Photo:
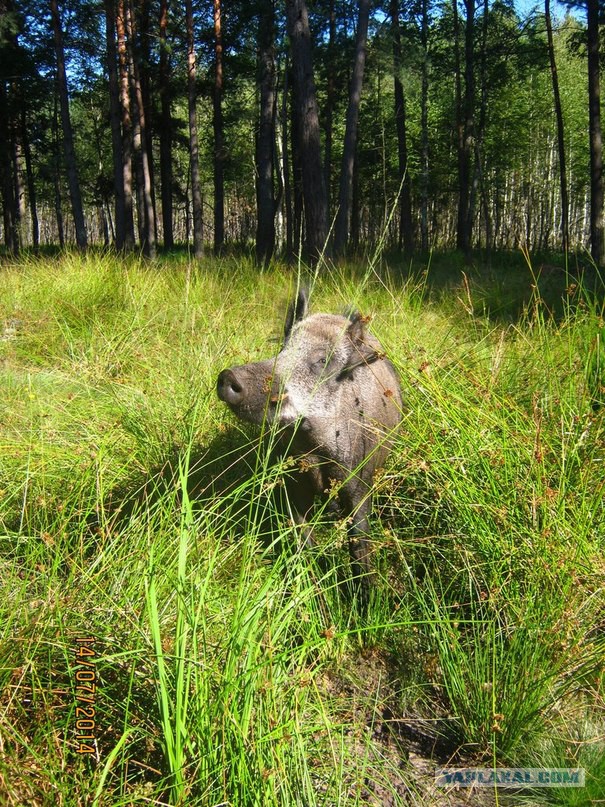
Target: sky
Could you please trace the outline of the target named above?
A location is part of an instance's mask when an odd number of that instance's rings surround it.
[[[527,16],[531,11],[536,10],[539,12],[543,12],[544,8],[544,0],[514,0],[514,4],[517,11],[521,17]],[[557,0],[551,0],[551,14],[556,18],[563,18],[567,12],[566,4]]]

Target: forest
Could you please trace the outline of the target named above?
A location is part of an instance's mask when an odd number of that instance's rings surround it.
[[[0,0],[0,165],[3,245],[8,254],[50,245],[110,246],[152,257],[160,250],[188,244],[194,256],[244,248],[265,264],[274,256],[337,257],[381,245],[409,254],[436,249],[558,251],[589,250],[596,265],[603,263],[603,204],[600,114],[598,0],[573,8],[545,6],[520,14],[509,0],[351,2],[347,0],[288,1],[158,0],[52,0],[42,4],[24,0]]]
[[[605,321],[599,4],[516,6],[509,0],[255,0],[0,0],[0,805],[232,807],[582,807],[605,803]],[[301,313],[302,286],[313,315],[332,315],[351,345],[302,352],[299,368],[277,389],[279,345],[293,345],[288,324]],[[383,468],[375,466],[379,425],[361,392],[352,409],[341,389],[361,390],[358,368],[376,370],[384,358],[391,371],[376,397],[399,407]],[[439,781],[439,770],[500,771],[563,772],[570,786],[543,787],[530,777],[514,792],[497,784],[469,789]],[[241,420],[219,380],[252,363],[262,366],[262,422]],[[363,428],[364,457],[323,456],[321,429],[312,431],[322,408],[336,435]],[[268,413],[281,406],[298,374],[309,387],[308,411],[283,427]],[[367,554],[361,571],[350,551],[359,528]],[[298,488],[322,467],[328,475],[301,499]],[[364,481],[363,501],[345,499],[354,476]],[[356,349],[343,370],[330,360]]]

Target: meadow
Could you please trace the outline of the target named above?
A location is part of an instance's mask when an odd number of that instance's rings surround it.
[[[214,393],[217,374],[226,366],[272,356],[278,349],[285,307],[303,270],[277,265],[260,272],[244,257],[209,258],[198,265],[179,255],[149,263],[94,253],[4,261],[0,272],[0,803],[10,805],[322,805],[605,804],[605,297],[594,271],[535,264],[519,255],[502,256],[492,268],[466,267],[453,255],[435,256],[429,264],[382,261],[333,267],[310,279],[312,311],[340,311],[350,304],[372,318],[371,325],[400,374],[405,402],[402,426],[388,465],[377,479],[371,536],[376,579],[367,608],[351,594],[345,526],[317,508],[318,547],[303,550],[278,498],[290,461],[274,464],[255,430],[237,423]],[[583,767],[585,787],[461,793],[435,788],[434,767]]]

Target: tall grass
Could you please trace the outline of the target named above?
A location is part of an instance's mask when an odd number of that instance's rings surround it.
[[[479,765],[585,766],[588,784],[582,794],[555,790],[539,797],[575,805],[603,797],[604,642],[603,301],[580,277],[547,289],[521,265],[509,273],[432,270],[414,272],[350,266],[316,277],[311,303],[315,310],[340,310],[351,301],[365,313],[400,373],[405,400],[404,420],[389,466],[376,481],[372,542],[377,578],[368,609],[361,611],[340,583],[350,575],[344,527],[318,508],[315,549],[303,549],[283,503],[283,476],[291,471],[288,460],[276,466],[254,432],[236,423],[215,398],[215,378],[222,367],[269,356],[277,350],[284,305],[298,278],[279,266],[259,274],[245,260],[225,259],[198,267],[178,259],[152,265],[93,255],[5,266],[0,294],[0,615],[0,791],[6,803],[266,805],[438,803],[424,765],[408,761],[408,750]],[[76,755],[75,639],[96,637],[95,754]]]

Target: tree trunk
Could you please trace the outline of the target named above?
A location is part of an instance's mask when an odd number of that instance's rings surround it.
[[[133,250],[135,245],[132,176],[133,131],[131,110],[129,64],[126,34],[126,17],[125,0],[118,0],[116,20],[117,44],[119,68],[119,93],[122,128],[122,143],[121,147],[122,161],[122,183],[124,191],[123,248],[128,251]]]
[[[8,252],[14,254],[18,254],[18,243],[15,200],[14,195],[14,185],[12,173],[11,150],[11,136],[10,121],[8,109],[8,96],[4,82],[0,80],[0,174],[2,189],[3,226],[5,246]]]
[[[135,180],[136,214],[136,220],[139,243],[141,247],[145,252],[146,237],[146,226],[144,196],[144,176],[142,154],[142,142],[139,112],[135,85],[134,64],[135,60],[133,39],[134,35],[131,8],[131,0],[125,0],[125,18],[128,67],[129,95],[131,108],[133,161]]]
[[[399,0],[391,0],[391,16],[393,40],[394,88],[395,115],[398,145],[398,161],[400,196],[400,210],[399,249],[403,248],[407,256],[414,250],[414,237],[411,206],[411,199],[410,180],[408,168],[408,159],[405,100],[401,76],[402,56],[400,22],[399,15]]]
[[[329,216],[331,208],[332,160],[333,124],[333,112],[336,95],[336,86],[334,62],[336,43],[336,21],[335,0],[329,0],[329,25],[326,93],[326,102],[324,114],[324,130],[325,134],[324,147],[324,179],[326,190],[326,203]]]
[[[13,150],[12,141],[10,106],[11,106],[6,80],[3,75],[0,79],[0,180],[2,200],[4,242],[8,252],[15,254],[18,250],[17,226],[11,156]],[[9,62],[11,54],[9,49],[12,43],[10,16],[14,14],[11,0],[0,0],[0,46],[3,52],[3,61]]]
[[[459,24],[457,8],[457,0],[453,0],[455,28],[457,102],[458,154],[458,186],[459,195],[457,229],[457,247],[467,255],[471,249],[472,231],[471,177],[471,171],[474,137],[474,98],[475,94],[474,73],[474,28],[475,0],[464,0],[466,12],[464,60],[464,97],[461,92],[461,70],[459,50]]]
[[[139,65],[139,59],[133,58],[133,72],[135,99],[135,105],[138,116],[137,120],[141,142],[141,158],[143,187],[144,237],[142,245],[144,255],[149,258],[155,258],[157,250],[156,233],[156,218],[154,198],[152,168],[150,160],[151,145],[150,141],[151,137],[148,125],[141,72]],[[133,56],[135,56],[135,28],[134,11],[132,7],[131,14]],[[142,69],[146,69],[145,64]]]
[[[53,139],[54,161],[54,170],[53,174],[55,214],[60,248],[63,249],[65,245],[65,239],[62,206],[60,172],[61,164],[60,155],[58,109],[58,100],[55,93],[53,113]]]
[[[153,108],[151,96],[151,87],[150,72],[152,61],[150,46],[152,38],[150,31],[150,0],[133,0],[133,15],[137,6],[139,13],[138,58],[136,62],[136,70],[141,99],[141,107],[144,116],[143,129],[143,141],[146,157],[146,170],[149,184],[147,205],[151,204],[151,209],[148,213],[153,212],[153,218],[149,225],[153,227],[153,234],[154,252],[157,248],[157,221],[154,174],[153,134],[152,130]]]
[[[106,35],[107,51],[107,63],[109,83],[109,100],[112,141],[113,173],[115,200],[115,233],[116,247],[119,251],[125,248],[125,204],[121,125],[118,66],[117,62],[116,33],[116,26],[114,0],[105,0]]]
[[[290,131],[292,162],[292,194],[293,250],[292,258],[301,253],[304,247],[303,243],[304,227],[304,203],[302,154],[301,138],[299,128],[299,122],[295,107],[294,93],[292,91],[291,96]]]
[[[10,146],[5,149],[7,141],[4,132],[0,132],[0,150],[7,156],[1,160],[0,170],[2,185],[2,201],[3,219],[4,241],[7,251],[13,255],[17,255],[19,250],[18,230],[14,192],[14,184],[12,180],[12,163],[10,157]],[[0,100],[0,114],[3,105]],[[1,93],[4,94],[2,87]]]
[[[321,144],[318,109],[311,56],[311,38],[306,4],[305,0],[287,0],[287,24],[291,50],[293,95],[297,134],[296,139],[300,147],[300,157],[305,219],[306,246],[310,260],[315,263],[323,252],[329,252],[327,241],[328,237],[328,222],[327,197],[321,157]]]
[[[336,254],[342,254],[346,248],[349,230],[353,178],[357,139],[358,122],[366,54],[366,48],[370,6],[370,0],[359,0],[358,7],[358,21],[354,62],[349,92],[339,190],[339,206],[336,218],[335,229],[334,250]]]
[[[26,196],[24,179],[23,174],[23,150],[21,140],[22,128],[13,117],[11,128],[12,132],[11,136],[13,153],[13,168],[15,211],[16,234],[18,249],[20,250],[24,243],[24,232],[25,220],[27,211],[26,206]],[[18,92],[14,91],[16,101],[18,98]],[[19,98],[18,102],[21,106],[23,101]]]
[[[214,248],[215,254],[220,254],[224,241],[224,165],[225,149],[222,105],[223,87],[223,41],[221,0],[213,0],[213,12],[215,43],[215,76],[213,92],[214,169]]]
[[[160,154],[161,201],[162,211],[163,241],[165,249],[172,249],[174,245],[173,224],[173,180],[172,157],[172,126],[170,79],[170,61],[167,37],[169,0],[160,0],[160,14],[159,27],[160,35],[159,90],[161,107],[159,132]]]
[[[199,259],[203,256],[203,219],[201,186],[199,164],[199,151],[196,112],[196,55],[195,50],[192,0],[186,0],[186,21],[188,56],[188,105],[189,127],[189,143],[191,178],[193,215],[194,258]]]
[[[458,0],[452,0],[454,45],[454,66],[456,134],[457,161],[458,167],[458,200],[457,223],[457,243],[460,243],[460,234],[466,215],[463,209],[463,202],[460,185],[460,178],[462,171],[462,164],[464,144],[464,129],[462,83],[462,60],[460,50],[460,21],[458,11]]]
[[[282,129],[282,162],[284,193],[284,202],[286,225],[286,259],[289,263],[293,258],[294,254],[294,218],[292,198],[292,185],[290,171],[289,144],[290,133],[288,125],[289,118],[288,113],[289,84],[288,80],[290,69],[287,59],[284,68],[284,81],[282,103],[281,123]]]
[[[57,78],[63,134],[64,153],[72,211],[76,232],[76,241],[79,248],[83,250],[87,247],[87,237],[78,175],[70,113],[62,30],[57,0],[50,0],[50,8],[52,19],[57,65]]]
[[[428,0],[422,0],[421,38],[422,52],[421,81],[421,179],[420,183],[421,233],[421,247],[423,251],[427,251],[429,246],[428,229],[429,197],[429,143],[428,120],[429,58],[429,47],[428,43],[429,27],[429,5]]]
[[[32,163],[32,158],[31,151],[27,129],[27,116],[25,106],[22,108],[21,127],[24,157],[25,161],[26,173],[32,230],[32,246],[35,253],[39,248],[39,222],[37,208],[37,198]]]
[[[275,25],[273,0],[265,0],[259,7],[260,18],[259,22],[258,81],[260,92],[260,109],[258,131],[256,141],[256,186],[257,208],[256,253],[257,262],[267,264],[272,256],[275,244],[275,219],[274,166],[273,159],[275,139],[275,71],[274,47]]]
[[[590,204],[590,218],[591,252],[593,260],[597,266],[602,266],[605,259],[605,249],[603,215],[603,176],[602,137],[600,117],[599,28],[599,0],[587,0],[588,71],[589,118],[590,152],[590,185],[591,189]]]
[[[469,201],[468,223],[469,233],[472,232],[472,225],[479,190],[483,191],[481,198],[485,198],[483,174],[483,156],[482,156],[484,137],[487,119],[488,85],[487,57],[489,22],[489,0],[484,0],[482,24],[482,33],[480,45],[480,102],[478,123],[474,126],[474,134],[473,143],[475,159]],[[487,205],[483,205],[486,236],[486,246],[491,241],[491,223],[489,217],[489,209]]]
[[[550,0],[545,0],[545,19],[550,66],[557,128],[559,175],[561,198],[561,234],[563,251],[567,253],[569,249],[569,203],[566,168],[565,133],[555,55],[550,7]]]
[[[349,243],[351,248],[354,252],[358,250],[361,242],[361,206],[358,170],[360,168],[356,159],[354,166],[354,170],[352,186],[352,195],[350,225],[350,234]]]
[[[143,255],[153,259],[156,254],[156,231],[151,172],[148,156],[147,140],[148,136],[140,72],[137,55],[135,51],[135,38],[136,34],[134,14],[134,10],[131,5],[131,0],[126,0],[126,31],[128,39],[128,49],[130,84],[134,122],[134,148],[136,160],[139,233]]]

